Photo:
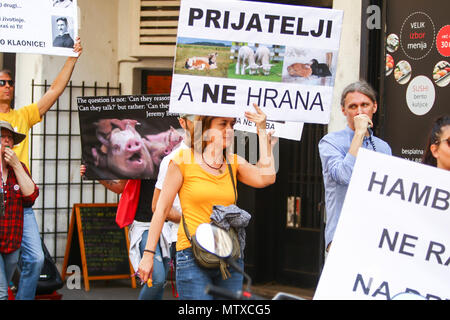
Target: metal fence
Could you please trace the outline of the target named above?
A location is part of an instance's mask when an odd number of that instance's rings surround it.
[[[84,181],[80,175],[81,153],[81,143],[78,110],[76,98],[82,96],[109,96],[121,94],[121,86],[113,87],[108,83],[104,86],[98,85],[95,81],[94,85],[88,85],[83,82],[79,85],[74,85],[71,81],[64,92],[43,118],[41,122],[31,129],[30,140],[30,168],[33,179],[40,189],[40,194],[33,207],[41,235],[49,252],[59,265],[64,257],[68,230],[73,203],[114,203],[118,202],[118,196],[105,188],[96,181]],[[37,102],[51,85],[46,81],[42,84],[37,83],[32,80],[32,101]]]

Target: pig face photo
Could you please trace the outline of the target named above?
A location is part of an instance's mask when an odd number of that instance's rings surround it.
[[[86,166],[85,178],[100,180],[123,179],[156,179],[162,159],[176,148],[183,139],[183,132],[176,116],[154,117],[149,117],[138,110],[128,110],[124,112],[88,112],[90,111],[80,112],[80,126],[82,145],[82,161]],[[159,111],[158,115],[165,114]]]
[[[151,158],[150,153],[146,146],[145,139],[137,132],[135,128],[137,121],[128,119],[121,120],[117,119],[103,119],[95,123],[96,128],[96,136],[101,143],[101,147],[92,147],[92,154],[96,167],[107,169],[120,176],[136,177],[145,176],[152,176],[155,170],[155,166]]]

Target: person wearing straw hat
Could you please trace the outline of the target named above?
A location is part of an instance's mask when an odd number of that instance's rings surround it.
[[[8,122],[0,121],[1,137],[1,162],[0,173],[2,180],[2,186],[0,189],[0,282],[0,300],[8,300],[8,285],[16,268],[19,259],[19,255],[23,232],[24,206],[32,206],[39,193],[38,188],[32,179],[24,163],[20,162],[15,152],[12,150],[13,146],[18,144],[25,139],[25,135],[14,131],[12,127]]]

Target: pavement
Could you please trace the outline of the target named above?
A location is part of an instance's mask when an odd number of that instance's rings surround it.
[[[90,281],[89,283],[90,291],[85,290],[82,283],[80,289],[69,289],[66,285],[56,293],[62,295],[61,300],[138,300],[140,290],[140,286],[138,284],[136,288],[132,288],[130,280],[117,279],[119,280],[98,280]],[[307,300],[311,300],[314,293],[314,289],[307,289],[280,285],[275,283],[269,283],[265,284],[256,284],[252,286],[252,293],[263,297],[270,300],[273,297],[279,292],[283,292],[295,295]],[[163,300],[178,300],[173,296],[171,283],[169,280],[165,287],[163,298]]]
[[[85,290],[82,283],[80,289],[75,288],[69,289],[66,285],[61,289],[56,292],[63,296],[61,300],[138,300],[141,286],[137,285],[136,288],[132,288],[130,280],[117,280],[99,280],[89,281],[89,291]],[[168,282],[165,287],[163,298],[165,300],[175,300],[172,294],[172,287],[170,282]]]

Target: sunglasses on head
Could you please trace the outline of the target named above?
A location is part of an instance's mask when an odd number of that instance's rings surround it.
[[[14,80],[0,80],[0,87],[6,86],[7,82],[10,86],[14,86]]]

